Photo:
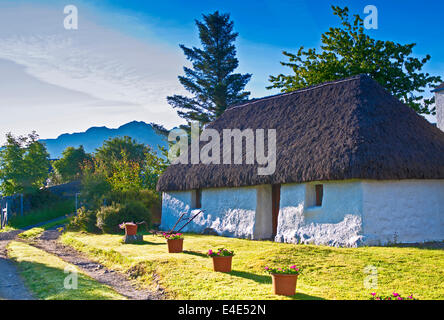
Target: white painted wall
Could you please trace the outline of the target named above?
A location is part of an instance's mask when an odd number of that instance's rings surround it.
[[[222,236],[245,238],[254,238],[254,232],[257,198],[256,187],[247,187],[243,188],[224,188],[202,189],[202,210],[205,212],[196,217],[183,231],[190,232],[201,232],[206,228],[213,228]],[[163,194],[161,230],[170,230],[180,216],[181,212],[188,211],[191,216],[194,212],[191,207],[191,191],[183,192],[169,192]]]
[[[435,93],[436,112],[437,120],[437,125],[443,132],[444,130],[444,90],[442,90]]]
[[[277,233],[275,241],[294,243],[305,243],[320,244],[334,246],[349,246],[354,247],[360,245],[363,239],[362,232],[362,189],[359,181],[342,181],[340,182],[322,182],[299,184],[286,184],[281,186],[281,199]],[[311,190],[315,184],[324,184],[323,199],[322,207],[312,207],[306,205],[310,198]]]
[[[444,240],[444,180],[400,180],[398,181],[366,181],[362,182],[363,196],[363,230],[366,237],[365,243],[369,245],[378,245],[396,242],[407,243]]]
[[[298,184],[285,184],[281,186],[281,199],[277,234],[274,241],[294,243],[307,243],[354,247],[362,245],[377,245],[395,242],[416,242],[444,240],[444,180],[350,181],[321,182]],[[201,232],[206,228],[214,228],[220,235],[234,237],[256,239],[270,238],[272,230],[271,186],[264,185],[255,187],[206,189],[202,190],[202,209],[206,212],[198,217],[183,231],[192,232]],[[186,211],[192,214],[192,191],[170,192],[163,194],[161,230],[170,230],[182,212]],[[307,206],[313,186],[318,183],[322,183],[325,187],[322,207],[313,207]]]

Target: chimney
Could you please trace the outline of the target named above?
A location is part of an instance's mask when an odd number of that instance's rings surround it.
[[[433,90],[431,91],[435,93],[436,112],[437,120],[437,127],[443,131],[444,131],[444,81],[443,83]]]

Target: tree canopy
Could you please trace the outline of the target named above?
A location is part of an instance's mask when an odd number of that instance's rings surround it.
[[[197,121],[204,125],[218,118],[228,106],[247,99],[250,93],[244,90],[245,86],[251,78],[250,74],[232,73],[239,65],[236,55],[236,49],[234,43],[238,35],[233,30],[233,23],[230,19],[229,14],[221,14],[217,11],[211,14],[203,15],[203,21],[196,21],[202,48],[189,48],[183,45],[180,46],[188,60],[192,62],[192,68],[184,67],[185,76],[179,76],[179,81],[193,97],[177,95],[167,97],[168,103],[177,109],[178,115],[189,122]]]
[[[426,99],[422,94],[427,87],[432,88],[441,82],[440,77],[421,72],[424,65],[432,58],[429,54],[422,58],[415,58],[412,53],[416,43],[402,45],[391,41],[375,40],[365,33],[363,20],[359,15],[355,15],[352,22],[349,18],[349,9],[332,6],[333,14],[339,17],[342,27],[332,27],[320,37],[322,43],[320,53],[314,48],[305,50],[302,46],[295,55],[286,51],[282,52],[290,61],[280,63],[293,69],[292,75],[284,75],[270,76],[269,81],[273,84],[268,89],[277,88],[284,92],[288,92],[327,81],[335,80],[361,74],[368,74],[395,96],[419,113],[430,114],[435,114],[434,98]]]
[[[137,163],[142,167],[145,160],[145,155],[150,149],[147,145],[140,143],[136,142],[133,138],[127,136],[123,137],[116,137],[108,140],[104,142],[102,146],[96,150],[95,157],[105,168],[111,169],[115,160],[119,161],[122,160],[126,157],[126,160]]]
[[[10,133],[6,134],[7,141],[0,152],[0,189],[3,195],[7,196],[19,193],[30,193],[42,187],[48,177],[50,165],[49,154],[43,144],[38,141],[38,135],[34,132],[26,136],[15,137]]]
[[[62,158],[53,162],[53,167],[55,171],[55,174],[59,182],[63,183],[77,180],[81,178],[82,168],[85,164],[85,162],[92,161],[92,156],[84,151],[83,145],[77,148],[72,147],[68,147],[64,150],[62,154]]]

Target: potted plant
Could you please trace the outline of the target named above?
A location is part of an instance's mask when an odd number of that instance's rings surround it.
[[[183,251],[183,243],[184,237],[182,233],[169,234],[163,233],[163,235],[167,241],[168,247],[168,252],[171,253],[179,253]]]
[[[132,222],[126,222],[121,224],[118,226],[122,229],[125,229],[125,235],[128,236],[135,236],[137,233],[137,224],[136,224]]]
[[[301,270],[294,265],[289,267],[277,268],[265,267],[266,272],[268,272],[272,277],[273,289],[273,293],[279,295],[291,296],[295,295],[296,289],[297,278],[301,271]]]
[[[217,272],[231,272],[232,260],[233,255],[234,257],[234,252],[228,250],[224,248],[219,248],[217,251],[209,250],[207,254],[208,256],[213,258],[213,270]]]

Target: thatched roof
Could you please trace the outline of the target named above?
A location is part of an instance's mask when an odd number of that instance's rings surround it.
[[[296,91],[256,100],[227,109],[223,115],[208,127],[221,131],[226,128],[276,129],[277,162],[275,174],[263,176],[257,175],[257,165],[207,165],[203,164],[193,165],[174,164],[170,166],[160,178],[157,187],[159,191],[222,187],[233,187],[264,184],[294,183],[327,180],[364,179],[388,180],[395,179],[444,179],[444,133],[390,94],[381,86],[369,77],[363,75],[327,83]]]
[[[444,90],[444,82],[442,83],[433,90],[431,91],[434,92],[438,92]]]

